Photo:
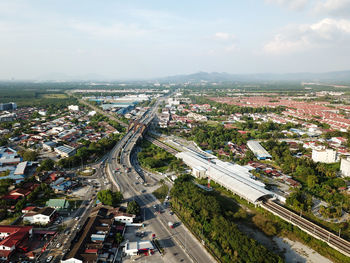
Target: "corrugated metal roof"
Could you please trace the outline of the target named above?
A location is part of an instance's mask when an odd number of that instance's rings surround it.
[[[269,195],[273,196],[274,193],[264,188],[264,183],[252,179],[250,174],[248,168],[235,164],[226,163],[216,159],[211,162],[199,155],[193,152],[181,152],[176,155],[176,157],[181,158],[185,163],[191,167],[201,166],[206,168],[207,172],[206,172],[210,177],[210,179],[223,186],[231,191],[253,203],[257,202],[258,199],[264,196]]]
[[[23,175],[25,172],[25,170],[27,166],[28,162],[26,161],[24,162],[22,162],[18,164],[14,172],[14,175]]]
[[[247,142],[247,145],[249,148],[257,157],[262,158],[272,158],[272,156],[262,147],[258,141],[251,140]]]

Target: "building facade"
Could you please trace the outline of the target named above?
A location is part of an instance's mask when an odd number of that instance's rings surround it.
[[[336,151],[332,149],[328,149],[318,150],[314,149],[312,152],[312,159],[314,162],[327,163],[332,163],[337,162],[337,153]]]

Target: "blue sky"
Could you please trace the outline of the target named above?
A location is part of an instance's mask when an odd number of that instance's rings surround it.
[[[192,0],[182,1],[130,0],[126,1],[110,0],[21,0],[0,0],[0,79],[33,79],[47,76],[53,73],[60,73],[72,76],[81,76],[93,73],[115,79],[147,78],[203,71],[213,71],[233,73],[252,73],[319,72],[350,69],[350,0],[294,0],[196,1]]]

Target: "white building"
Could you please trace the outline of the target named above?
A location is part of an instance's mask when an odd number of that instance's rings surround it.
[[[88,116],[94,116],[96,113],[96,111],[90,111],[88,114]]]
[[[312,159],[314,162],[327,163],[332,163],[337,162],[337,153],[335,150],[331,149],[325,149],[319,150],[313,149],[312,154]]]
[[[200,166],[196,166],[192,168],[192,172],[193,176],[197,177],[198,178],[202,178],[206,176],[206,171],[207,171],[204,167]]]
[[[68,108],[68,110],[75,111],[79,111],[79,106],[77,105],[69,105]]]
[[[248,148],[252,151],[257,158],[258,159],[260,160],[271,159],[272,157],[260,144],[258,141],[251,140],[247,142],[247,144]]]
[[[196,113],[191,112],[189,113],[188,113],[187,117],[195,120],[196,121],[207,121],[208,119],[207,117]]]
[[[133,221],[135,217],[135,215],[128,214],[126,213],[118,212],[115,216],[115,221],[121,222],[127,224],[125,225],[129,225],[133,224]]]
[[[145,253],[145,252],[154,250],[154,247],[151,241],[147,240],[143,241],[129,242],[127,242],[124,247],[124,251],[127,255],[131,256],[138,255],[138,253]]]
[[[350,177],[350,160],[348,159],[346,159],[342,158],[341,160],[340,169],[342,176],[346,177]]]
[[[54,151],[58,153],[61,157],[69,157],[75,154],[76,153],[76,149],[67,145],[62,145],[64,146],[59,146],[55,148],[54,147]]]
[[[23,221],[26,221],[30,223],[31,224],[35,224],[46,225],[53,221],[56,214],[56,210],[54,208],[46,207],[41,209],[40,209],[36,212],[30,212],[24,215],[23,217]]]
[[[172,98],[169,98],[168,100],[168,104],[170,107],[174,105],[179,105],[180,103],[180,101],[176,99]]]
[[[46,116],[47,115],[47,111],[41,110],[37,112],[39,113],[38,114],[42,116]]]

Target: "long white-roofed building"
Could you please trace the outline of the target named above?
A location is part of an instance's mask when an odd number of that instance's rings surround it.
[[[256,203],[260,201],[262,197],[277,197],[276,194],[266,189],[264,183],[254,179],[254,176],[249,172],[251,168],[218,160],[215,156],[209,157],[193,151],[188,151],[176,154],[176,157],[182,159],[184,163],[191,167],[195,173],[195,176],[201,175],[201,177],[205,176],[243,198],[252,203]],[[206,170],[204,174],[196,172],[199,167]]]
[[[251,140],[247,142],[247,144],[248,148],[252,151],[257,158],[258,159],[260,160],[271,159],[272,157],[260,144],[258,141]]]

